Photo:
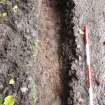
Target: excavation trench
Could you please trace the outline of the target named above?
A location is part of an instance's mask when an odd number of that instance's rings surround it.
[[[58,65],[59,66],[57,66],[51,70],[52,72],[50,80],[52,79],[53,83],[49,82],[49,84],[53,84],[52,87],[54,94],[57,94],[54,96],[58,96],[61,102],[62,103],[57,103],[56,97],[54,98],[55,100],[55,104],[53,100],[51,105],[60,105],[58,104],[65,105],[87,105],[89,101],[88,98],[89,94],[88,93],[88,89],[86,88],[85,79],[86,74],[85,73],[85,61],[86,61],[84,48],[83,37],[80,35],[81,33],[77,31],[83,28],[84,24],[87,24],[89,28],[90,50],[92,73],[93,79],[94,103],[97,105],[101,105],[105,104],[104,99],[105,99],[104,92],[105,87],[104,76],[105,78],[104,65],[103,67],[105,60],[104,58],[105,54],[103,42],[105,41],[104,37],[105,15],[104,17],[105,9],[105,5],[104,0],[97,1],[93,0],[84,0],[86,1],[81,0],[77,1],[78,0],[56,0],[58,1],[52,0],[42,0],[44,5],[42,6],[43,10],[41,21],[41,25],[44,26],[41,30],[42,32],[42,37],[43,35],[46,40],[48,37],[47,43],[52,42],[56,43],[53,47],[54,51],[56,54],[52,56],[47,56],[48,58],[52,57],[54,62]],[[47,53],[46,51],[44,55],[48,55],[48,51],[53,51],[49,48]],[[50,105],[50,103],[47,98],[47,104],[45,105]],[[50,76],[50,72],[48,73],[48,69],[47,72]],[[49,96],[51,95],[49,92]],[[46,90],[41,90],[43,91],[47,90],[45,89]],[[46,58],[45,61],[47,61]],[[57,58],[56,60],[54,59]],[[45,92],[44,95],[46,94]]]
[[[4,8],[8,13],[8,17],[0,17],[0,96],[4,98],[9,95],[14,95],[16,99],[16,105],[69,105],[73,105],[74,99],[74,92],[72,83],[79,80],[76,75],[76,70],[72,68],[72,64],[78,57],[76,53],[76,47],[75,37],[73,29],[74,25],[73,21],[73,12],[75,5],[72,0],[34,0],[26,1],[28,0],[13,1],[11,0]],[[17,14],[13,12],[12,7],[13,5],[17,3],[19,10]],[[16,85],[9,85],[8,83],[11,78],[16,81]],[[35,102],[36,93],[38,97]],[[26,91],[23,90],[25,87]],[[32,100],[34,96],[34,101]],[[37,94],[36,92],[37,89]]]
[[[71,68],[72,66],[73,61],[76,61],[74,60],[79,58],[78,57],[76,54],[76,46],[75,37],[73,29],[74,25],[73,21],[73,17],[74,13],[73,12],[75,5],[73,1],[71,0],[60,0],[56,1],[48,1],[43,2],[44,6],[41,7],[47,7],[51,9],[45,9],[44,10],[44,14],[46,14],[48,12],[47,16],[45,15],[45,17],[50,17],[52,16],[52,18],[51,20],[47,18],[44,22],[47,23],[44,25],[50,28],[46,30],[48,34],[45,36],[50,39],[49,42],[53,42],[51,41],[54,40],[56,41],[57,51],[59,66],[58,70],[59,72],[58,77],[60,78],[60,82],[61,92],[59,94],[60,98],[62,102],[60,103],[63,105],[73,105],[74,97],[73,87],[72,82],[74,82],[78,80],[77,76],[76,75],[76,70]],[[53,35],[52,35],[50,30],[55,28],[59,28],[58,29],[57,31],[53,30],[56,32],[54,37]],[[52,27],[48,24],[55,23],[56,21],[56,24]],[[52,36],[55,38],[53,39],[49,38]],[[51,22],[51,23],[48,22],[48,19]],[[55,16],[57,18],[54,18],[54,14]],[[42,17],[44,16],[43,14]],[[47,10],[47,12],[45,11]],[[58,88],[59,90],[59,87]]]
[[[61,81],[62,87],[62,91],[63,89],[61,96],[62,104],[65,105],[73,105],[74,98],[73,85],[69,85],[74,81],[77,81],[78,79],[76,75],[76,70],[75,70],[71,68],[72,66],[73,61],[76,61],[74,60],[79,58],[78,57],[76,53],[76,45],[74,32],[73,27],[74,27],[73,18],[73,14],[74,16],[73,10],[75,6],[74,2],[71,0],[58,0],[57,10],[58,10],[60,20],[61,20],[60,28],[59,35],[60,33],[59,44],[58,42],[59,46],[58,52],[59,58],[59,59],[61,62],[61,66],[60,71],[61,69],[61,76],[60,74],[61,78],[62,82]]]
[[[53,76],[52,78],[55,82],[56,77],[60,78],[60,82],[56,82],[60,84],[57,88],[58,88],[59,91],[59,87],[61,89],[59,94],[58,91],[56,91],[60,97],[61,103],[61,105],[73,105],[74,99],[74,92],[72,83],[76,81],[78,81],[78,79],[76,75],[76,70],[71,68],[72,66],[73,61],[76,61],[74,60],[79,58],[78,57],[76,54],[76,46],[75,37],[73,29],[74,25],[73,21],[73,17],[74,13],[73,12],[75,5],[73,1],[71,0],[60,0],[55,1],[46,0],[48,1],[43,1],[43,6],[41,7],[44,7],[42,16],[44,19],[44,26],[49,27],[46,29],[45,27],[45,31],[43,31],[43,33],[45,32],[48,33],[44,36],[49,39],[49,42],[51,42],[55,40],[56,45],[54,49],[57,47],[57,50],[55,50],[58,56],[59,68],[57,68],[59,73],[55,76],[57,77]],[[51,30],[55,31],[55,35],[53,35]],[[55,24],[54,27],[50,24]],[[52,35],[54,39],[51,39]],[[47,17],[46,15],[43,15],[47,13]],[[55,30],[56,28],[57,30],[57,31]],[[53,72],[54,74],[54,69]],[[58,79],[57,81],[59,81]]]

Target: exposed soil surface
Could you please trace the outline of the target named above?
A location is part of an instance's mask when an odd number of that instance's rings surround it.
[[[85,50],[83,40],[83,36],[79,34],[79,29],[83,29],[83,25],[87,24],[89,28],[90,50],[93,87],[93,93],[94,105],[105,105],[105,96],[104,92],[105,88],[104,80],[105,78],[105,74],[104,70],[105,68],[104,64],[105,58],[105,39],[104,35],[105,19],[105,0],[44,0],[7,0],[7,4],[0,3],[0,12],[7,12],[7,16],[0,16],[0,98],[4,98],[9,95],[13,95],[16,101],[14,105],[88,105],[88,91],[85,85]],[[11,85],[9,83],[10,79],[14,79],[15,84]],[[18,7],[17,11],[12,10],[16,4]]]
[[[79,55],[79,61],[74,68],[76,69],[79,80],[74,86],[74,96],[75,102],[74,100],[74,105],[84,105],[89,102],[87,101],[86,100],[86,95],[85,95],[86,90],[83,91],[83,88],[82,88],[84,84],[83,82],[84,78],[84,65],[85,59],[84,54],[85,56],[83,42],[82,40],[82,36],[78,33],[79,28],[83,28],[83,25],[86,24],[88,25],[89,31],[90,47],[91,65],[92,72],[93,84],[93,91],[94,97],[93,95],[94,101],[94,105],[104,105],[105,103],[105,93],[104,95],[105,84],[104,79],[105,75],[104,68],[105,70],[104,63],[104,59],[105,53],[104,42],[105,38],[104,36],[105,18],[104,14],[105,10],[105,1],[103,0],[78,0],[80,1],[74,0],[75,5],[75,9],[74,14],[75,12],[74,18],[73,18],[75,26],[74,27],[74,34],[76,37],[77,48],[77,52]]]

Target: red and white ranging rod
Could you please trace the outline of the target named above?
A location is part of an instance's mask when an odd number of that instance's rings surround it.
[[[89,105],[93,105],[93,94],[92,81],[91,69],[90,64],[90,57],[89,44],[89,37],[88,33],[89,35],[88,28],[87,26],[84,26],[84,41],[86,53],[86,85],[89,90],[88,89],[89,93]]]

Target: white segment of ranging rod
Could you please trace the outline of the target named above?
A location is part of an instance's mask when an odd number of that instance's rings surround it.
[[[85,77],[89,77],[88,78],[87,82],[88,80],[88,85],[89,91],[88,89],[89,93],[89,105],[93,105],[93,94],[92,81],[91,69],[90,62],[90,57],[89,44],[89,40],[88,33],[89,35],[88,28],[87,26],[84,26],[84,31],[85,37],[84,35],[85,40],[86,54],[86,69],[87,75],[86,73],[87,76]]]

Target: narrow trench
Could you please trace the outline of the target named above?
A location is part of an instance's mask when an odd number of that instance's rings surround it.
[[[46,37],[44,38],[49,38],[49,42],[51,42],[55,40],[56,45],[52,48],[56,49],[57,46],[57,52],[55,51],[57,53],[59,61],[59,67],[56,69],[52,68],[52,74],[48,74],[50,75],[52,75],[52,79],[55,81],[58,81],[55,83],[54,81],[53,85],[59,85],[56,83],[59,83],[58,77],[59,74],[57,74],[56,71],[60,72],[60,85],[62,89],[60,90],[63,90],[59,93],[56,91],[60,96],[61,101],[61,105],[73,105],[74,95],[73,91],[73,86],[70,87],[69,84],[71,84],[76,80],[77,80],[76,74],[76,70],[72,70],[71,68],[72,64],[73,61],[78,58],[76,54],[76,46],[75,37],[73,29],[74,25],[73,20],[73,10],[75,6],[73,0],[43,0],[43,9],[44,11],[42,15],[42,19],[40,20],[44,19],[42,23],[45,26],[45,31],[43,26],[42,29],[44,30],[42,35]],[[55,31],[55,30],[58,26],[59,28],[59,30],[55,32],[54,36],[51,32],[51,30]],[[51,49],[47,49],[49,50],[44,54],[48,56],[48,52],[52,50]],[[54,13],[57,17],[55,19],[54,17]],[[54,24],[53,27],[49,24]],[[54,57],[54,62],[57,63],[55,59]],[[49,37],[53,37],[51,36],[55,37],[52,39]],[[49,60],[47,64],[48,66],[49,62]],[[54,75],[55,72],[57,75]],[[46,28],[47,26],[48,28],[47,30]],[[45,35],[44,34],[44,32],[46,32]],[[49,105],[49,102],[48,104],[45,105]],[[59,20],[60,22],[60,23],[58,22]],[[56,87],[59,88],[59,86]],[[50,105],[52,105],[51,102]],[[51,57],[50,55],[49,58]],[[46,72],[48,73],[48,71]],[[57,76],[58,78],[56,78]],[[57,105],[59,105],[58,103]],[[51,78],[50,79],[51,81]]]
[[[73,30],[74,25],[72,21],[73,17],[73,11],[72,11],[75,6],[73,0],[54,0],[56,7],[55,5],[55,10],[53,13],[52,9],[50,8],[45,8],[46,6],[45,4],[43,8],[44,13],[42,15],[43,18],[41,26],[42,34],[41,39],[44,40],[43,43],[42,41],[43,46],[42,51],[38,54],[41,55],[38,60],[39,60],[41,65],[43,65],[41,70],[39,66],[39,70],[41,71],[41,73],[44,71],[43,76],[41,75],[41,79],[42,87],[40,86],[39,90],[41,90],[40,93],[41,95],[39,96],[44,96],[44,98],[42,97],[40,98],[41,102],[37,104],[40,105],[55,105],[53,101],[51,102],[47,97],[52,99],[50,100],[54,100],[56,97],[53,98],[54,94],[60,94],[62,103],[62,105],[73,105],[73,100],[74,98],[73,93],[73,89],[72,85],[70,88],[69,84],[72,83],[73,79],[77,79],[76,75],[76,71],[71,69],[72,63],[74,60],[78,58],[76,54],[76,47],[75,36]],[[47,43],[53,40],[55,44],[56,33],[54,33],[54,38],[50,38],[53,33],[50,32],[56,30],[54,29],[56,25],[56,21],[55,22],[55,24],[53,20],[56,19],[56,18],[51,17],[52,16],[54,16],[54,14],[53,14],[56,11],[58,15],[58,19],[60,19],[61,24],[60,22],[59,38],[57,44],[59,45],[53,45],[53,48],[58,47],[57,55],[59,56],[60,68],[60,76],[61,82],[62,92],[58,92],[59,89],[57,88],[59,87],[58,83],[58,76],[57,71],[59,68],[59,66],[55,64],[58,63],[56,59],[55,60],[56,56],[51,59],[52,55],[53,57],[53,54],[51,50],[49,50],[49,49],[46,43]],[[43,2],[45,1],[53,3],[53,0],[42,0]],[[50,11],[50,15],[49,13],[50,16],[51,14],[50,18],[49,19],[47,12]],[[20,82],[24,83],[23,79],[20,78],[19,84]],[[24,99],[22,100],[20,96],[20,99],[18,99],[23,101],[22,102],[18,101],[21,103],[24,103]],[[50,40],[45,40],[44,39],[48,38]],[[22,77],[24,77],[24,73],[23,72]],[[53,21],[53,25],[52,26],[52,21]],[[55,48],[54,50],[53,52],[55,52]],[[15,50],[11,50],[11,52],[13,51]],[[54,62],[53,64],[52,66],[52,62]],[[27,59],[26,61],[23,62],[27,62]],[[19,62],[19,63],[20,64],[22,62]],[[50,70],[48,69],[51,68]],[[52,92],[51,90],[52,87]],[[68,101],[69,98],[69,103]],[[59,105],[61,104],[56,104]],[[12,47],[11,49],[13,49]],[[20,58],[18,59],[20,60]],[[50,59],[48,59],[49,57]],[[37,72],[36,74],[38,74]],[[20,95],[19,93],[18,95]],[[43,37],[45,38],[42,38]],[[12,45],[12,42],[11,43]],[[72,75],[69,75],[70,74]],[[52,13],[51,12],[52,11]]]
[[[79,57],[76,54],[76,46],[75,37],[73,29],[74,25],[72,19],[73,21],[73,11],[72,11],[75,6],[74,2],[72,1],[74,0],[58,0],[57,3],[57,10],[59,14],[59,17],[61,21],[60,32],[59,31],[60,36],[59,43],[58,41],[59,48],[58,50],[59,60],[62,61],[61,66],[61,77],[62,83],[61,81],[62,86],[62,90],[61,99],[63,105],[73,105],[73,101],[74,97],[73,98],[74,94],[73,91],[73,87],[70,87],[69,84],[72,83],[73,79],[76,79],[77,81],[76,72],[75,70],[71,70],[71,66],[73,61]],[[70,74],[72,75],[69,75]]]

